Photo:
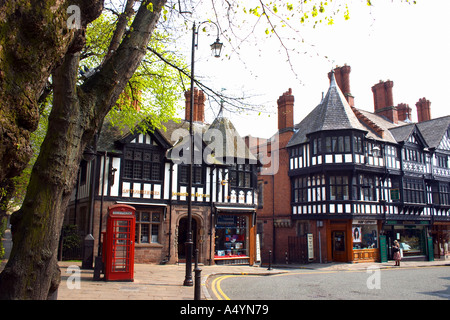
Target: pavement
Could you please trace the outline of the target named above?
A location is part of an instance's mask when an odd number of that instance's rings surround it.
[[[134,282],[93,280],[93,270],[87,269],[81,269],[81,262],[64,261],[59,263],[61,270],[61,281],[58,293],[58,300],[194,300],[194,287],[183,286],[185,275],[185,264],[167,265],[145,264],[135,264]],[[297,272],[302,269],[321,271],[366,271],[368,267],[375,266],[381,269],[392,268],[399,268],[394,266],[394,261],[386,263],[329,263],[323,264],[315,263],[300,265],[284,264],[272,266],[272,270],[268,270],[267,266],[250,266],[246,265],[232,266],[213,266],[201,265],[201,300],[212,300],[206,285],[209,278],[221,275],[270,275],[293,272]],[[440,260],[438,261],[402,261],[400,268],[409,268],[440,266],[450,266],[450,260]],[[10,239],[10,233],[7,232],[3,241],[6,251],[2,266],[6,263],[11,248]],[[192,275],[194,281],[195,275],[193,270]]]

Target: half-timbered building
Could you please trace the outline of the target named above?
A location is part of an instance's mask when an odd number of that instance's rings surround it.
[[[189,120],[163,122],[163,128],[142,133],[138,130],[123,133],[115,127],[105,124],[98,140],[94,160],[81,162],[78,182],[66,215],[66,224],[75,224],[86,235],[91,234],[95,239],[95,255],[101,255],[99,240],[106,227],[107,207],[117,204],[127,204],[136,208],[135,263],[176,263],[185,261],[185,245],[187,234],[187,198],[192,197],[192,225],[194,249],[199,249],[199,262],[207,264],[253,264],[255,260],[255,232],[257,196],[256,180],[257,160],[249,150],[231,122],[220,115],[209,125],[204,122],[204,94],[196,89],[194,93],[194,155],[192,190],[188,190],[188,163],[190,159]],[[186,92],[186,119],[189,119],[190,93]]]
[[[392,95],[393,81],[380,82],[371,88],[374,95],[375,111],[371,112],[355,108],[349,82],[350,66],[344,66],[329,73],[330,87],[320,103],[299,123],[294,126],[292,120],[282,120],[285,116],[293,118],[293,97],[290,91],[281,97],[278,103],[279,130],[277,135],[266,141],[256,143],[253,149],[256,154],[262,145],[273,144],[289,131],[288,143],[276,144],[280,159],[278,172],[271,177],[259,176],[264,207],[258,208],[258,232],[263,240],[263,251],[273,251],[277,262],[337,261],[348,262],[364,262],[383,261],[392,257],[391,247],[394,240],[400,241],[403,257],[413,259],[430,259],[448,257],[450,219],[449,192],[450,175],[449,166],[449,148],[450,116],[434,119],[430,118],[430,102],[424,98],[416,104],[419,116],[419,123],[411,123],[411,108],[404,103],[394,107]],[[282,195],[277,193],[277,187],[288,182],[291,190],[284,190]],[[285,102],[289,96],[292,103],[287,112]],[[285,198],[289,199],[289,216],[285,207]],[[287,127],[280,127],[280,123],[292,123]]]

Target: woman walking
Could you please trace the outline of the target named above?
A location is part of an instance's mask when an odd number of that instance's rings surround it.
[[[394,241],[393,250],[393,258],[395,261],[395,266],[400,266],[401,256],[400,250],[400,246],[397,240]]]

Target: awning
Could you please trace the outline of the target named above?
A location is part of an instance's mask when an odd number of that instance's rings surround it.
[[[242,212],[249,213],[256,212],[256,208],[252,207],[231,206],[230,206],[215,206],[216,210],[220,212]]]
[[[116,201],[117,204],[137,205],[138,206],[155,206],[166,207],[169,205],[162,203],[158,203],[140,202],[136,202],[120,201]]]

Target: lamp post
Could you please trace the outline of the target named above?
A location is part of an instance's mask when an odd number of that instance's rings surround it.
[[[195,48],[198,48],[198,34],[200,26],[205,23],[213,23],[217,29],[217,40],[210,46],[215,58],[220,57],[220,53],[223,46],[219,39],[219,29],[216,23],[209,21],[205,21],[196,26],[194,21],[193,26],[191,57],[191,66],[190,107],[189,119],[190,123],[189,131],[190,135],[190,160],[188,166],[189,170],[188,171],[188,218],[187,239],[185,243],[186,257],[186,266],[185,279],[183,285],[186,286],[193,286],[192,271],[192,257],[193,249],[192,226],[192,193],[193,175],[194,153],[194,143],[193,120],[194,98],[194,76],[195,54]]]

